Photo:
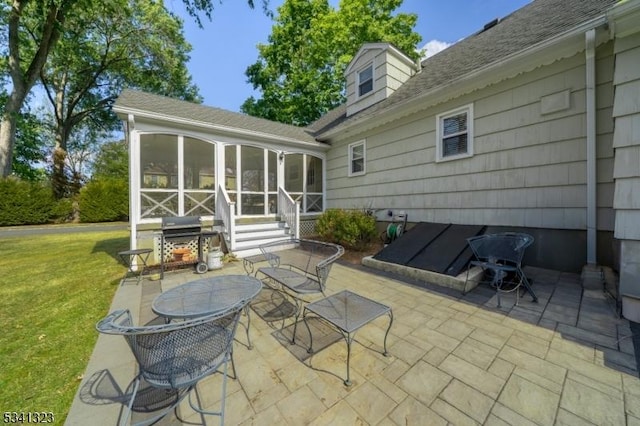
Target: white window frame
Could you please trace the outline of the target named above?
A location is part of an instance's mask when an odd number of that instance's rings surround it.
[[[348,145],[348,177],[364,175],[366,172],[366,140],[359,140],[361,141],[354,142]],[[353,164],[354,160],[359,160],[361,157],[354,158],[354,149],[359,146],[363,146],[362,158],[363,164],[362,171],[356,171],[354,172],[353,168]]]
[[[444,113],[436,115],[436,162],[443,162],[466,158],[473,156],[474,124],[474,115],[473,104],[469,104]],[[443,156],[444,149],[444,142],[445,136],[450,137],[467,133],[467,152],[454,155]],[[467,113],[467,126],[466,131],[444,135],[444,120],[451,117],[462,114],[463,113]]]
[[[374,92],[374,87],[375,75],[374,69],[373,62],[372,62],[360,69],[357,73],[357,85],[356,89],[358,98],[366,97]],[[361,94],[361,89],[360,91],[361,86],[371,79],[371,89],[365,93]],[[361,80],[361,76],[366,70],[371,69],[371,75],[370,79],[365,80]]]

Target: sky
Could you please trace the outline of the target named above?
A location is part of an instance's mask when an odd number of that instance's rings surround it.
[[[274,22],[263,13],[260,0],[255,0],[256,9],[249,8],[246,0],[213,0],[216,7],[211,21],[202,18],[203,29],[199,28],[194,19],[187,15],[182,6],[182,0],[165,0],[166,7],[183,18],[185,38],[192,46],[188,67],[194,82],[198,87],[206,105],[237,112],[244,101],[251,96],[260,96],[247,81],[244,70],[258,59],[257,44],[266,44]],[[480,30],[485,24],[496,18],[503,18],[530,2],[530,0],[405,0],[397,12],[415,13],[418,17],[414,30],[423,37],[418,48],[433,53]],[[275,12],[284,0],[270,0],[269,7]],[[329,0],[337,8],[338,0]]]

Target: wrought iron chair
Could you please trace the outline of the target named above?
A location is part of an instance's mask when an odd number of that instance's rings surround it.
[[[489,278],[490,285],[496,289],[498,302],[497,306],[501,307],[500,293],[516,291],[516,306],[519,300],[519,288],[522,284],[532,297],[533,302],[537,302],[537,297],[522,269],[522,261],[526,248],[532,244],[534,239],[531,235],[523,233],[503,232],[505,233],[485,234],[469,238],[467,241],[477,260],[471,261],[467,272],[463,293],[466,293],[469,280],[469,270],[475,266],[480,267]],[[511,273],[514,278],[510,280],[506,279]],[[513,286],[506,285],[513,284]]]
[[[340,245],[318,241],[299,239],[291,239],[265,244],[260,247],[261,253],[269,263],[268,267],[259,268],[255,275],[262,274],[263,282],[275,284],[276,288],[292,298],[295,304],[295,321],[291,344],[295,344],[295,334],[298,320],[302,312],[302,307],[307,302],[303,297],[320,293],[325,296],[326,283],[333,263],[344,254],[344,248]]]
[[[132,351],[138,364],[139,372],[134,381],[132,393],[126,413],[121,418],[121,425],[128,425],[134,403],[137,394],[143,399],[145,391],[140,387],[142,378],[150,387],[174,392],[176,396],[171,405],[152,417],[136,424],[145,425],[155,422],[170,412],[189,394],[189,403],[194,410],[200,413],[219,416],[224,425],[227,372],[227,362],[231,361],[234,377],[237,377],[232,357],[232,346],[238,322],[243,305],[238,305],[227,312],[169,324],[145,326],[134,326],[129,310],[114,311],[97,323],[96,328],[100,333],[124,336]],[[217,372],[222,366],[222,395],[219,411],[206,411],[193,403],[191,395],[200,380]]]

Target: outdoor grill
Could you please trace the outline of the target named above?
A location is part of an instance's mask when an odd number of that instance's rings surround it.
[[[199,236],[202,228],[201,223],[201,218],[198,216],[185,216],[181,217],[162,217],[162,234],[163,238],[194,238]]]
[[[176,247],[184,247],[189,256],[188,259],[177,260],[172,259],[171,265],[191,264],[195,264],[197,273],[203,273],[207,271],[207,266],[203,256],[203,242],[205,237],[210,237],[218,233],[216,232],[202,230],[201,218],[198,216],[185,216],[181,217],[163,217],[161,224],[161,279],[163,276],[168,252],[174,254]],[[194,250],[196,251],[196,256],[192,255]]]

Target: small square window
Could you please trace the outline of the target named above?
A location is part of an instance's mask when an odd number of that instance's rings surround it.
[[[361,97],[373,91],[373,65],[371,64],[358,73],[358,96]]]
[[[365,140],[356,142],[349,145],[349,176],[356,176],[365,174],[366,171],[365,166]]]
[[[444,161],[468,157],[473,155],[473,105],[469,105],[446,113],[437,115],[437,132],[436,161]]]

